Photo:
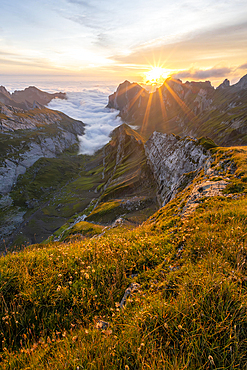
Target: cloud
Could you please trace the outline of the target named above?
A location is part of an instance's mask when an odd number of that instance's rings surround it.
[[[240,69],[247,69],[247,63],[244,64],[238,67]]]
[[[122,124],[120,117],[117,117],[118,111],[105,108],[108,102],[108,96],[113,91],[107,88],[102,89],[98,88],[92,88],[88,89],[84,89],[80,92],[75,93],[67,93],[68,99],[66,100],[62,100],[56,99],[50,102],[48,106],[49,108],[61,111],[71,117],[80,120],[86,124],[85,131],[85,135],[79,137],[80,145],[80,154],[87,154],[92,155],[97,150],[109,142],[109,135],[112,130]]]
[[[197,63],[207,65],[213,60],[221,61],[228,60],[235,64],[237,59],[247,56],[246,42],[247,26],[247,22],[243,22],[239,24],[234,24],[222,27],[213,27],[208,30],[202,30],[195,32],[180,34],[179,39],[174,38],[172,39],[161,38],[152,40],[153,42],[145,43],[133,49],[129,55],[124,55],[120,54],[111,56],[113,60],[119,63],[126,64],[144,65],[151,64],[160,60],[167,68],[180,69],[187,65],[188,67],[193,63]]]
[[[215,77],[224,77],[229,75],[232,71],[232,69],[227,67],[218,68],[216,67],[214,68],[203,70],[197,69],[199,70],[192,70],[182,71],[173,75],[174,78],[182,79],[187,78],[201,79],[205,79]]]
[[[75,4],[88,8],[92,8],[92,4],[91,6],[90,2],[81,0],[67,0],[68,3]]]

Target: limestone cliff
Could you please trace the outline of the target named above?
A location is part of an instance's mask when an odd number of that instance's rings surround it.
[[[210,155],[207,151],[197,140],[193,140],[189,138],[185,138],[183,139],[174,135],[170,135],[154,132],[145,145],[145,152],[148,160],[158,184],[158,192],[160,204],[163,205],[175,196],[176,192],[174,191],[181,177],[186,173],[194,172],[201,168],[206,160]]]

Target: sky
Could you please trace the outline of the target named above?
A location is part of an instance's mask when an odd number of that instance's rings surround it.
[[[184,80],[211,80],[215,86],[227,78],[234,84],[239,78],[247,73],[247,0],[187,0],[89,0],[0,0],[0,76],[41,76],[55,78],[91,81],[108,81],[121,82],[126,79],[131,81],[142,82],[146,72],[153,66],[162,66],[168,74]]]

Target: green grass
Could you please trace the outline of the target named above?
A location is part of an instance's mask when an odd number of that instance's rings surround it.
[[[131,230],[123,226],[105,229],[104,235],[93,238],[89,236],[100,234],[102,227],[85,222],[75,225],[64,235],[67,241],[33,245],[18,253],[9,253],[0,259],[0,328],[1,360],[0,365],[2,369],[124,369],[177,369],[203,370],[208,369],[245,369],[247,361],[247,288],[246,278],[247,268],[247,201],[246,188],[247,160],[246,148],[212,148],[211,152],[215,161],[213,168],[224,171],[222,176],[229,176],[229,184],[240,183],[244,190],[237,194],[233,188],[228,196],[204,197],[190,216],[182,220],[181,213],[194,184],[201,180],[200,175],[175,198],[141,225]],[[104,215],[115,211],[121,201],[112,200],[98,205],[92,213]],[[140,284],[140,289],[129,297],[124,308],[120,310],[119,305],[126,289],[133,282]],[[102,331],[96,328],[97,320],[103,320],[109,323],[109,327]],[[88,238],[73,238],[78,232]],[[231,173],[228,166],[233,166],[235,172]]]
[[[82,221],[77,223],[72,227],[70,228],[65,230],[60,240],[63,241],[67,241],[73,238],[74,237],[90,237],[101,234],[104,228],[104,227],[100,225],[96,225],[85,221]]]
[[[31,367],[40,369],[84,367],[90,369],[125,369],[127,365],[131,369],[184,369],[202,369],[210,367],[209,356],[212,356],[216,369],[243,368],[246,361],[247,341],[246,268],[245,259],[247,255],[246,235],[247,227],[247,199],[231,200],[222,198],[210,200],[197,209],[194,215],[186,222],[177,217],[168,217],[174,210],[174,204],[168,205],[159,211],[149,222],[131,232],[125,229],[113,230],[99,239],[72,242],[68,244],[51,244],[45,247],[37,245],[15,255],[11,254],[1,259],[1,291],[2,299],[1,330],[4,349],[2,353],[2,368],[17,369]],[[133,295],[122,312],[117,305],[132,280],[130,274],[138,274],[134,279],[141,285],[140,292]],[[94,327],[99,318],[110,322],[110,328],[104,334]]]
[[[119,209],[121,208],[121,200],[111,200],[111,201],[100,203],[90,214],[87,218],[88,222],[92,220],[98,222],[102,222],[104,218],[105,222],[109,221],[113,221],[119,213]]]

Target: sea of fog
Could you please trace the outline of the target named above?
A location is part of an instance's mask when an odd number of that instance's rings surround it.
[[[108,88],[103,88],[96,87],[94,88],[85,88],[78,92],[67,92],[67,100],[58,99],[54,99],[48,104],[48,108],[60,111],[75,119],[80,120],[86,124],[85,129],[85,133],[83,136],[79,136],[80,146],[80,154],[88,154],[90,155],[103,146],[109,141],[109,135],[111,131],[122,123],[120,117],[117,116],[119,112],[112,109],[106,108],[108,101],[108,96],[115,90],[111,90]]]
[[[89,81],[66,81],[36,80],[25,80],[9,79],[5,82],[1,77],[1,84],[5,86],[8,91],[20,90],[32,85],[44,91],[51,93],[62,91],[67,93],[67,100],[55,99],[48,104],[48,108],[58,110],[75,119],[80,120],[85,124],[85,135],[79,136],[80,146],[80,154],[92,154],[97,150],[109,142],[109,135],[113,129],[119,126],[122,122],[118,115],[118,111],[106,108],[108,101],[108,96],[116,90],[117,84],[112,84],[108,82],[102,82],[98,83]]]

